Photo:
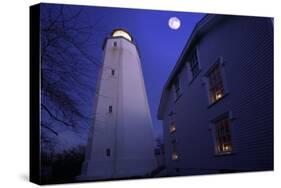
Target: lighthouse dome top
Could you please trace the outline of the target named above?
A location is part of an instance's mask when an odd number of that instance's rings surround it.
[[[112,36],[113,37],[122,37],[130,41],[132,41],[132,38],[130,34],[126,30],[122,29],[115,29],[114,31],[113,29]]]

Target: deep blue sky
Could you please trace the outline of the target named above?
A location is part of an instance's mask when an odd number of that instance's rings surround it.
[[[113,8],[82,6],[65,6],[64,10],[66,14],[70,14],[82,8],[81,23],[96,24],[98,29],[92,43],[88,45],[93,45],[91,53],[102,63],[102,47],[105,37],[109,36],[113,29],[120,28],[120,27],[130,32],[134,39],[134,41],[139,49],[143,74],[153,123],[154,136],[162,136],[162,122],[157,119],[157,110],[161,95],[162,89],[182,50],[196,24],[205,14],[168,11],[161,11],[134,9]],[[81,139],[81,136],[75,138],[69,135],[75,135],[65,130],[65,134],[61,134],[62,140],[66,141],[67,137],[71,137],[69,144],[74,144],[80,142],[84,143],[86,139]],[[173,30],[168,27],[168,19],[175,16],[181,20],[181,27],[177,30]],[[92,101],[84,108],[92,109]],[[54,5],[42,6],[47,9]],[[82,132],[83,137],[88,134]]]

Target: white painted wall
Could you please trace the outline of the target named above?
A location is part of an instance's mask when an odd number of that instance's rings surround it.
[[[98,93],[96,97],[95,118],[92,128],[89,135],[89,140],[86,159],[83,165],[82,173],[79,179],[104,179],[128,177],[144,176],[156,168],[156,160],[154,154],[154,141],[152,131],[152,124],[141,67],[140,59],[135,45],[127,40],[119,37],[120,38],[109,38],[106,42],[103,66],[98,84]],[[111,150],[111,156],[106,156],[106,148]],[[109,106],[112,105],[113,113],[109,113]],[[111,76],[111,68],[116,72]],[[114,46],[114,42],[117,42],[117,47]]]

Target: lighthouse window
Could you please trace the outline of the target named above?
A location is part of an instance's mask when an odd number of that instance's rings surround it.
[[[114,76],[115,74],[115,70],[113,69],[111,69],[111,75]]]
[[[109,107],[109,113],[112,113],[113,109],[111,105]]]
[[[114,41],[114,47],[117,47],[117,43],[118,42]]]
[[[111,151],[108,147],[106,150],[106,156],[109,157],[110,157],[111,153]]]
[[[111,35],[114,37],[122,37],[130,41],[132,41],[132,38],[131,37],[126,31],[122,30],[118,30],[114,31],[115,32]]]

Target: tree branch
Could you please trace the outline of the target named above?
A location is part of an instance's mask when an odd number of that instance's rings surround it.
[[[58,132],[57,132],[53,129],[42,123],[41,122],[41,126],[47,129],[53,133],[57,136],[58,134]]]
[[[67,126],[73,127],[73,125],[66,122],[58,118],[54,115],[53,115],[49,109],[43,104],[41,102],[41,107],[46,110],[46,111],[52,118],[61,123]]]

